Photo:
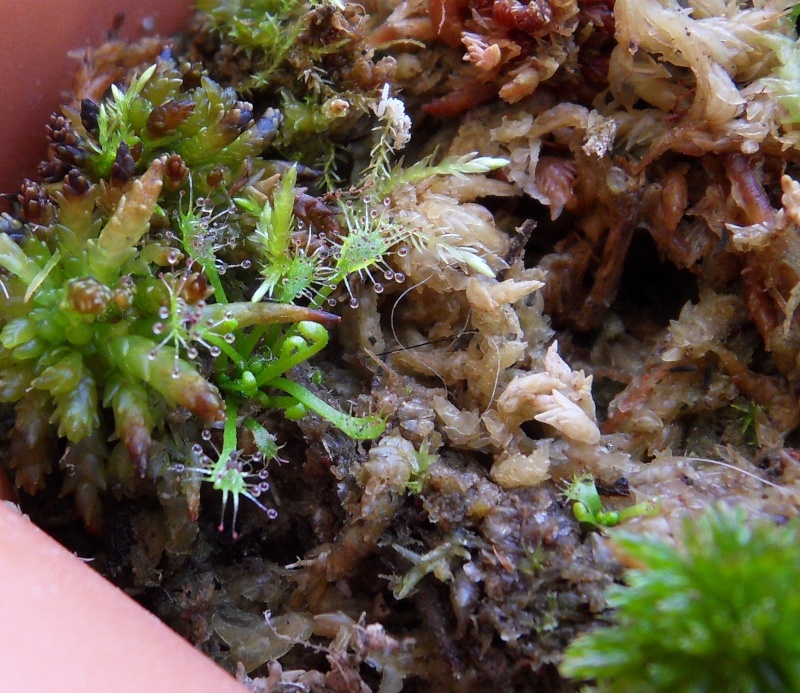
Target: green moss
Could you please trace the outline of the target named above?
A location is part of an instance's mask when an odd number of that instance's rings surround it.
[[[163,154],[178,157],[183,167],[173,166],[172,174],[178,176],[177,184],[181,185],[186,171],[191,171],[195,188],[203,194],[213,187],[233,184],[246,160],[253,162],[274,134],[269,123],[258,123],[253,118],[253,105],[240,99],[232,88],[224,88],[206,76],[201,77],[199,86],[186,90],[182,73],[170,61],[162,61],[130,79],[127,89],[113,85],[110,98],[97,106],[84,101],[81,122],[76,128],[89,152],[87,172],[94,178],[126,183],[133,173],[143,171],[153,159]]]
[[[697,692],[706,691],[755,692],[800,690],[800,598],[796,589],[800,576],[800,540],[796,523],[784,528],[762,523],[750,526],[742,512],[715,508],[696,521],[686,522],[683,548],[676,548],[664,540],[619,532],[612,535],[622,550],[642,567],[628,572],[627,585],[611,588],[608,603],[616,609],[610,626],[597,628],[570,645],[560,671],[576,679],[595,679],[599,691]]]
[[[268,85],[275,72],[282,67],[303,26],[303,19],[310,6],[305,0],[198,0],[197,7],[210,15],[217,29],[233,43],[246,51],[254,64],[247,88],[262,88]]]

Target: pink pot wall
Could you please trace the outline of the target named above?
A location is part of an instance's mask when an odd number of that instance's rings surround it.
[[[117,13],[124,10],[126,17],[121,34],[124,38],[142,36],[142,19],[151,18],[157,34],[168,35],[180,29],[191,15],[191,2],[187,0],[152,0],[92,2],[88,0],[30,0],[3,4],[3,19],[0,34],[0,64],[2,71],[0,82],[0,192],[13,191],[24,178],[33,176],[45,150],[44,126],[50,113],[57,109],[62,100],[62,91],[70,85],[71,75],[77,63],[67,57],[67,51],[99,44],[105,39]]]
[[[4,503],[0,503],[0,690],[16,693],[73,693],[102,692],[125,693],[247,693],[245,688],[138,605]]]

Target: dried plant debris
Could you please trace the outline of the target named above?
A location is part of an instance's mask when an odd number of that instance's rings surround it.
[[[625,574],[608,538],[614,524],[682,546],[684,522],[714,504],[740,507],[740,523],[783,523],[798,514],[800,391],[800,157],[796,15],[789,0],[530,0],[410,0],[356,4],[333,0],[205,0],[183,36],[128,44],[117,40],[82,54],[70,101],[47,123],[48,153],[36,176],[7,198],[12,209],[0,219],[0,399],[8,408],[9,441],[2,464],[21,492],[22,507],[183,634],[257,691],[577,690],[557,672],[565,647],[609,609],[604,590]]]

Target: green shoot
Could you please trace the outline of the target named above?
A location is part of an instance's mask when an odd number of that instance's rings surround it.
[[[253,0],[246,2],[239,0],[228,0],[221,2],[214,0],[198,0],[197,5],[200,9],[209,13],[219,29],[252,57],[254,64],[253,73],[246,87],[250,89],[261,88],[268,85],[273,74],[284,62],[302,27],[302,19],[306,6],[304,0]]]
[[[24,412],[36,408],[41,450],[52,426],[71,444],[104,445],[112,429],[114,449],[97,455],[130,461],[140,476],[157,475],[159,466],[148,464],[152,443],[164,434],[163,412],[180,406],[209,426],[225,422],[222,450],[215,450],[210,437],[192,453],[191,469],[223,494],[223,512],[230,498],[235,520],[241,496],[258,502],[249,461],[236,446],[237,410],[246,405],[281,409],[288,420],[314,412],[356,440],[379,437],[387,424],[378,416],[351,417],[288,377],[329,345],[328,330],[339,318],[320,309],[350,295],[350,307],[358,308],[356,280],[369,281],[379,294],[385,281],[405,281],[390,260],[416,246],[434,249],[441,260],[487,276],[493,271],[474,249],[453,243],[445,231],[428,239],[392,211],[398,186],[415,185],[432,176],[484,174],[504,164],[501,160],[470,155],[402,167],[395,159],[410,139],[411,122],[400,99],[390,95],[390,86],[341,86],[326,72],[325,61],[345,55],[372,64],[357,18],[336,0],[309,5],[302,0],[202,1],[218,28],[256,63],[256,74],[238,89],[270,85],[258,102],[274,98],[286,112],[271,107],[256,121],[253,106],[235,91],[166,58],[110,89],[110,96],[98,104],[84,100],[77,118],[54,120],[60,139],[53,137],[47,179],[36,194],[52,208],[52,219],[35,230],[13,220],[5,225],[23,240],[0,232],[0,291],[0,398]],[[314,193],[296,186],[320,157],[327,163],[325,182],[332,183],[338,142],[365,117],[378,118],[370,160],[355,187]],[[247,424],[264,459],[276,456],[274,438],[250,419]],[[428,466],[435,458],[424,445],[418,453],[419,467],[409,489],[420,489]],[[313,39],[298,48],[297,35],[311,26]],[[297,94],[296,66],[306,90]],[[292,162],[265,158],[290,153]]]
[[[350,437],[357,440],[370,440],[379,436],[385,430],[386,422],[378,416],[354,417],[346,414],[332,407],[300,385],[285,378],[278,378],[271,382],[272,386],[286,392],[298,402],[330,422]]]
[[[595,484],[594,478],[591,474],[575,475],[573,480],[564,491],[565,498],[572,503],[572,509],[576,519],[580,522],[599,528],[612,527],[631,518],[644,515],[654,515],[658,513],[658,506],[657,501],[639,503],[619,511],[605,510]]]
[[[96,174],[103,178],[109,178],[120,145],[124,142],[128,149],[134,148],[141,140],[134,132],[130,122],[135,101],[155,72],[156,66],[152,65],[140,75],[132,80],[129,87],[123,92],[115,83],[111,85],[112,98],[100,105],[99,109],[97,142],[90,142],[90,146],[94,153],[92,160]]]
[[[800,79],[800,51],[795,40],[789,37],[773,32],[766,32],[760,40],[774,52],[780,65],[774,70],[772,77],[766,78],[762,81],[776,94],[779,103],[787,110],[787,116],[783,120],[783,124],[791,126],[800,123],[800,94],[797,88],[797,84]],[[796,15],[799,11],[800,4],[792,9],[793,25],[796,20]]]
[[[729,406],[742,414],[740,428],[740,432],[744,435],[749,433],[752,439],[755,440],[755,426],[758,419],[762,413],[760,406],[755,402],[751,400],[746,404],[733,403]]]
[[[447,582],[453,579],[453,575],[449,565],[455,558],[470,559],[470,554],[465,541],[455,540],[449,540],[424,554],[418,554],[397,544],[392,545],[399,554],[412,563],[412,567],[404,577],[395,579],[395,584],[393,588],[393,596],[398,600],[403,599],[413,594],[417,585],[427,574],[431,573],[440,581]]]
[[[316,263],[314,258],[302,253],[294,255],[290,254],[290,244],[295,225],[293,207],[295,198],[294,189],[298,170],[293,166],[282,177],[275,190],[272,201],[266,201],[259,215],[256,227],[256,234],[264,260],[261,270],[264,280],[251,299],[256,302],[267,296],[274,298],[280,302],[291,302],[299,296],[306,294],[315,279],[314,274]]]
[[[495,157],[478,157],[475,152],[464,155],[447,157],[437,164],[432,164],[436,154],[424,158],[406,168],[395,166],[381,178],[380,194],[389,195],[400,185],[417,183],[436,176],[448,176],[463,177],[470,174],[485,174],[508,165],[508,160]]]
[[[421,493],[424,482],[427,476],[429,467],[439,459],[439,455],[430,451],[429,440],[423,441],[415,455],[415,469],[412,470],[411,480],[406,485],[410,493],[415,494]]]

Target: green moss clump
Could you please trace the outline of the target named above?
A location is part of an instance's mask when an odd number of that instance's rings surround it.
[[[575,679],[595,679],[599,691],[634,693],[725,691],[746,693],[800,690],[800,595],[796,589],[800,578],[800,540],[797,523],[784,528],[762,523],[749,527],[744,514],[724,509],[713,509],[697,521],[686,524],[683,548],[676,548],[664,540],[621,532],[613,535],[622,550],[643,567],[628,572],[627,585],[611,588],[608,603],[617,610],[609,627],[599,627],[576,640],[567,651],[560,672]]]

